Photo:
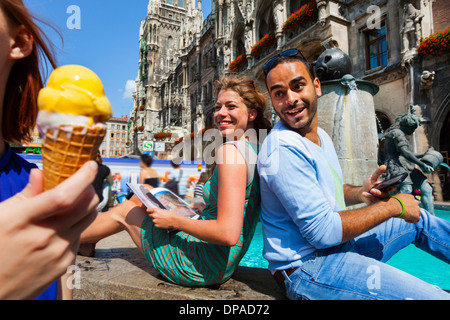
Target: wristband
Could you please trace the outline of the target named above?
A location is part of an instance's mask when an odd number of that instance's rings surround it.
[[[402,213],[398,216],[394,218],[401,218],[405,213],[405,206],[403,202],[397,197],[395,196],[391,196],[391,198],[393,198],[400,202],[400,203],[402,207]]]

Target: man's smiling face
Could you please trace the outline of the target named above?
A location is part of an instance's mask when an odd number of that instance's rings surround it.
[[[311,130],[311,128],[317,127],[317,99],[321,94],[320,83],[318,79],[312,79],[305,65],[300,61],[291,61],[281,63],[268,72],[266,80],[273,106],[282,123],[287,127],[297,132],[303,136]]]

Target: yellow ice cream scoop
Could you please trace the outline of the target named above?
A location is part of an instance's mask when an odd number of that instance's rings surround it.
[[[105,95],[102,83],[98,76],[92,71],[85,67],[77,65],[67,65],[58,68],[53,71],[49,79],[47,86],[39,91],[38,102],[39,110],[42,111],[62,113],[85,116],[90,118],[90,124],[97,122],[107,122],[112,115],[112,111],[110,103]]]

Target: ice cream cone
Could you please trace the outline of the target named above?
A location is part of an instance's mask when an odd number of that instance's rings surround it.
[[[83,164],[90,160],[95,160],[97,152],[106,132],[105,128],[97,126],[98,127],[74,126],[63,125],[56,129],[47,129],[43,142],[42,155],[42,160],[44,180],[44,190],[48,190],[54,187],[76,172]]]
[[[39,113],[37,118],[42,144],[42,166],[44,177],[44,190],[51,189],[72,175],[85,163],[90,160],[95,160],[100,145],[106,133],[106,122],[112,115],[111,106],[105,94],[101,81],[94,72],[84,67],[75,65],[66,65],[53,71],[45,88],[41,89],[38,98]]]

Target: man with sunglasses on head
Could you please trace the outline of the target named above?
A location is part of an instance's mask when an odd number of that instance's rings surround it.
[[[275,56],[266,63],[263,68],[267,88],[275,111],[280,119],[263,143],[258,160],[258,170],[260,175],[262,204],[261,219],[264,235],[264,256],[269,262],[269,269],[289,299],[450,299],[450,294],[384,263],[396,252],[411,243],[431,253],[445,261],[450,263],[450,223],[435,217],[419,207],[418,202],[412,195],[400,194],[390,198],[388,193],[373,188],[386,167],[381,165],[360,187],[345,185],[342,180],[342,171],[331,139],[318,125],[317,99],[321,96],[320,80],[314,76],[314,70],[298,49],[290,49]],[[346,206],[366,202],[367,207],[346,211]]]

